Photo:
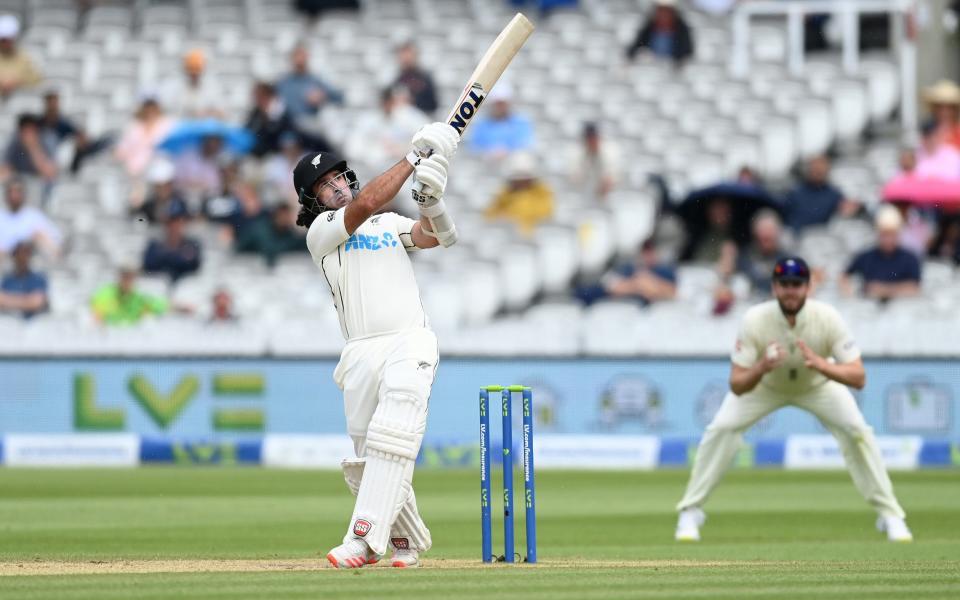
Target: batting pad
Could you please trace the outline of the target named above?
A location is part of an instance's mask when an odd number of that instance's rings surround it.
[[[428,397],[433,375],[432,369],[423,369],[416,360],[401,360],[387,366],[384,371],[383,390],[379,403],[368,427],[366,442],[366,462],[357,496],[353,519],[347,537],[360,537],[377,555],[386,552],[391,527],[412,493],[411,485],[415,459],[419,451],[426,423]]]
[[[423,521],[419,513],[414,492],[411,488],[409,495],[392,526],[390,533],[390,538],[407,538],[412,549],[422,552],[429,550],[432,545],[432,538],[429,530]],[[361,458],[345,459],[341,464],[347,486],[355,497],[358,493],[365,467],[365,459]]]

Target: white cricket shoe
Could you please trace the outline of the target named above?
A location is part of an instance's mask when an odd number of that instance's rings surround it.
[[[391,560],[391,566],[397,568],[415,568],[420,566],[419,559],[419,551],[411,548],[409,542],[409,538],[391,538],[391,545],[394,550]]]
[[[700,508],[694,507],[682,510],[679,514],[675,537],[675,541],[700,541],[700,535],[699,528],[703,525],[706,520],[706,515]]]
[[[908,543],[913,541],[913,536],[904,519],[896,516],[882,516],[877,518],[876,527],[881,532],[885,532],[889,541],[896,542]]]
[[[326,556],[327,559],[333,567],[346,569],[355,568],[360,568],[369,564],[374,564],[379,561],[379,557],[370,549],[364,541],[354,538],[332,549]]]

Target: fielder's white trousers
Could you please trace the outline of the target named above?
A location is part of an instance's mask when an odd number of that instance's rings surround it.
[[[334,380],[343,391],[344,409],[348,433],[352,439],[357,457],[364,458],[368,456],[367,439],[371,421],[381,403],[388,402],[398,393],[416,396],[422,410],[407,413],[415,422],[404,424],[409,429],[422,431],[426,425],[428,399],[439,360],[437,341],[433,332],[427,329],[413,329],[349,342],[342,352],[341,359],[334,373]],[[373,522],[387,524],[392,537],[410,537],[415,549],[426,550],[430,544],[429,532],[420,517],[412,487],[412,465],[397,484],[396,480],[389,483],[391,489],[397,485],[410,489],[401,508],[387,510],[392,514],[370,514],[369,507],[364,508],[364,516]],[[369,459],[361,486],[376,486],[376,495],[393,496],[397,490],[381,488],[381,482],[369,482],[367,475],[371,472]],[[375,552],[383,554],[386,532],[375,532],[365,540]],[[346,537],[354,536],[354,524],[352,520]],[[419,439],[415,448],[409,449],[414,457],[419,447]]]
[[[706,429],[698,448],[689,482],[683,498],[677,506],[679,510],[703,505],[730,465],[742,442],[742,434],[760,419],[777,409],[787,406],[795,406],[814,414],[837,440],[854,484],[863,497],[882,516],[905,517],[904,512],[894,495],[892,485],[882,460],[872,429],[865,421],[850,390],[840,383],[829,381],[803,396],[790,397],[774,393],[759,386],[743,396],[728,393],[716,415]]]

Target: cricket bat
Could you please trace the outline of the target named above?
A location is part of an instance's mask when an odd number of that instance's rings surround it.
[[[476,67],[460,97],[454,105],[446,120],[462,136],[478,111],[481,104],[525,42],[533,32],[535,26],[522,14],[518,12],[501,32],[488,49]]]
[[[487,50],[475,69],[463,91],[445,121],[455,129],[461,138],[479,109],[481,104],[519,50],[533,31],[534,25],[522,14],[518,12],[502,31]],[[455,244],[457,240],[456,228],[449,212],[445,211],[437,215],[429,218],[432,231],[446,233],[440,242],[445,248]],[[419,198],[424,189],[422,184],[416,183],[413,187],[414,200],[420,203]]]

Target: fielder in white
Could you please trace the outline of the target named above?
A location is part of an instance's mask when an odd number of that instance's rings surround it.
[[[848,387],[860,389],[865,385],[865,373],[859,350],[838,312],[824,303],[807,299],[810,273],[806,263],[799,257],[781,259],[775,266],[772,286],[775,299],[752,307],[745,315],[731,359],[730,391],[706,431],[700,443],[686,492],[678,505],[679,516],[675,538],[682,541],[697,541],[706,516],[701,508],[731,463],[741,443],[743,432],[769,413],[784,406],[795,406],[813,413],[838,441],[855,486],[878,513],[877,527],[892,541],[907,542],[913,539],[904,519],[905,515],[895,496],[871,427],[865,421]]]
[[[354,512],[342,544],[329,551],[326,559],[337,568],[356,568],[375,563],[392,547],[392,567],[418,566],[420,553],[431,548],[431,535],[418,513],[412,482],[414,465],[425,429],[429,397],[439,359],[437,341],[424,314],[408,251],[452,244],[456,233],[442,200],[449,164],[460,139],[453,127],[439,122],[425,126],[413,137],[411,153],[360,190],[356,177],[343,159],[332,153],[307,154],[294,169],[293,179],[301,201],[297,224],[307,227],[307,247],[330,287],[346,344],[333,378],[343,392],[347,428],[357,455],[341,463],[348,487],[357,496]],[[417,222],[393,213],[375,213],[393,199],[411,173],[415,178],[415,197],[423,216]]]

